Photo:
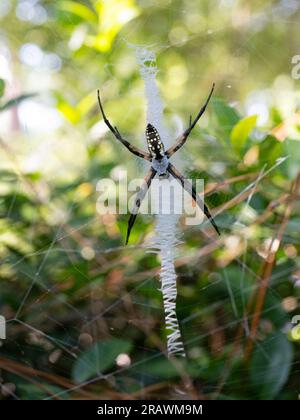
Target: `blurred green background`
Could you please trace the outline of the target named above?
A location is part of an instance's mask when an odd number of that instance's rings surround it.
[[[299,70],[300,3],[294,0],[251,1],[233,0],[110,0],[94,1],[0,0],[0,188],[1,200],[0,243],[0,314],[7,319],[7,338],[0,341],[0,367],[1,399],[122,399],[126,398],[297,399],[299,392],[299,342],[300,241],[299,184],[300,149]],[[165,105],[165,120],[174,135],[187,125],[189,114],[195,114],[205,99],[213,81],[217,83],[214,98],[181,153],[186,175],[206,179],[206,198],[222,231],[221,239],[208,239],[199,228],[180,224],[181,240],[175,265],[178,275],[177,311],[187,355],[187,360],[168,360],[165,355],[166,342],[162,299],[159,289],[159,257],[144,250],[143,243],[153,232],[153,218],[139,216],[128,247],[123,246],[128,216],[100,215],[96,213],[97,183],[102,178],[116,178],[121,170],[127,169],[130,178],[144,173],[143,166],[108,133],[97,108],[96,91],[100,87],[107,115],[134,144],[144,146],[146,101],[134,50],[135,44],[150,46],[157,55],[158,83]],[[255,194],[249,186],[256,180]],[[259,173],[270,170],[261,180]],[[289,156],[279,165],[278,158]]]

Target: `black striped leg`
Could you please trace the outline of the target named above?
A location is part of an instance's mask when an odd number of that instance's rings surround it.
[[[183,175],[171,164],[169,164],[168,168],[168,172],[176,179],[179,181],[182,186],[192,197],[195,201],[199,207],[204,213],[218,234],[220,235],[220,232],[212,217],[208,208],[204,202],[201,199],[197,193],[195,189],[191,183],[183,177]]]
[[[98,97],[98,101],[101,113],[103,117],[105,123],[112,133],[113,133],[117,140],[118,140],[132,153],[137,156],[147,160],[151,162],[151,155],[137,148],[131,144],[125,139],[123,138],[117,128],[118,127],[113,127],[107,118],[104,111],[101,101],[100,94],[99,90],[97,91]]]
[[[214,90],[215,84],[213,84],[212,88],[208,97],[204,105],[200,110],[197,115],[195,119],[192,121],[192,116],[190,116],[189,126],[184,132],[181,136],[178,137],[173,146],[171,146],[166,152],[166,154],[169,158],[171,156],[183,146],[187,139],[190,133],[198,121],[205,111]]]
[[[144,179],[144,181],[138,193],[137,194],[134,208],[132,212],[128,221],[128,226],[127,231],[126,240],[125,244],[127,245],[129,238],[131,230],[135,222],[139,209],[144,198],[150,186],[152,181],[156,174],[156,171],[151,167]]]

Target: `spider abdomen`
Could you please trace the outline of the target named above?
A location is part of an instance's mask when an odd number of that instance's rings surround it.
[[[154,126],[150,124],[148,124],[146,128],[146,137],[148,148],[150,153],[153,158],[159,159],[163,158],[164,154],[165,154],[164,150],[164,146],[161,140],[158,132]]]

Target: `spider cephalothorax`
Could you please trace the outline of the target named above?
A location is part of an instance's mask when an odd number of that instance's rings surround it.
[[[156,174],[161,178],[164,178],[170,174],[181,183],[182,187],[189,193],[210,221],[216,232],[220,235],[219,230],[212,217],[208,208],[197,193],[195,189],[169,161],[169,159],[175,152],[181,148],[186,141],[190,133],[204,112],[212,95],[214,88],[214,84],[204,105],[200,110],[194,120],[190,116],[189,126],[176,140],[173,146],[165,151],[164,146],[155,127],[149,123],[146,128],[146,136],[149,153],[142,151],[134,146],[122,137],[117,127],[113,127],[105,115],[98,90],[98,100],[100,109],[105,123],[119,141],[135,155],[151,162],[151,167],[144,179],[145,183],[138,193],[135,202],[135,207],[132,212],[129,219],[126,240],[127,245],[129,236],[137,216],[140,205],[148,190],[152,181]]]

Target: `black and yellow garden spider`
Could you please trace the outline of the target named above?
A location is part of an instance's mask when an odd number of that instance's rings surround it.
[[[207,206],[200,198],[192,184],[188,182],[180,172],[170,163],[169,158],[183,146],[192,130],[205,111],[213,92],[215,84],[213,84],[211,91],[204,105],[200,110],[194,120],[190,117],[188,128],[177,138],[173,146],[165,151],[163,143],[156,128],[149,123],[146,128],[146,137],[149,153],[145,152],[137,148],[122,137],[116,126],[112,126],[105,114],[101,101],[99,89],[98,92],[98,100],[100,109],[105,123],[110,130],[114,135],[131,153],[148,161],[151,162],[151,166],[144,179],[144,182],[137,195],[135,202],[135,206],[130,215],[127,232],[126,241],[127,245],[131,230],[135,222],[141,203],[145,196],[150,186],[152,181],[156,174],[161,178],[166,178],[171,174],[192,197],[210,221],[216,231],[220,236],[220,232],[214,221]]]

